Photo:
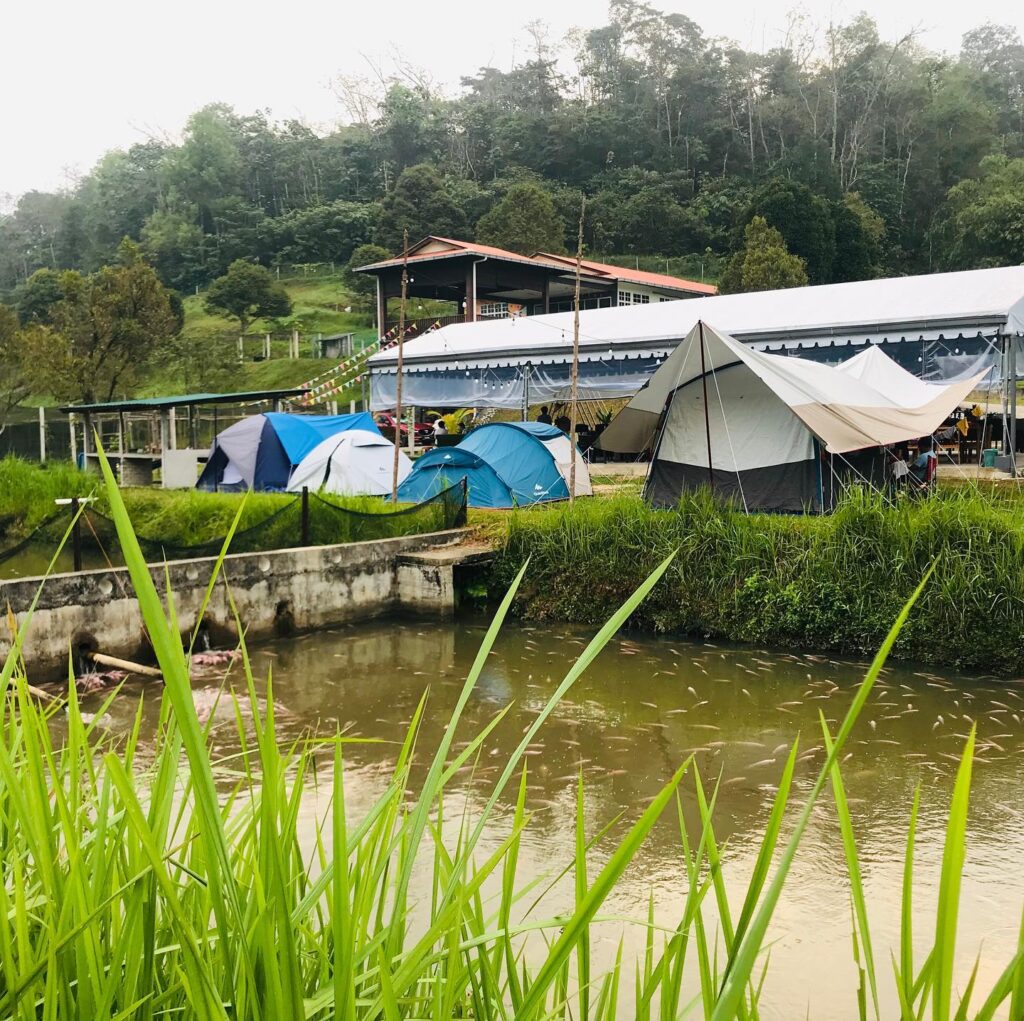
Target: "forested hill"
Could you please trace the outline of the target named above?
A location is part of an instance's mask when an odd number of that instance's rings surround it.
[[[398,250],[404,228],[413,240],[430,233],[489,241],[519,248],[574,247],[581,196],[587,195],[586,244],[593,255],[726,255],[752,243],[782,244],[795,259],[775,274],[785,282],[817,281],[1021,262],[1024,254],[1024,47],[1015,31],[989,25],[968,33],[956,57],[925,52],[913,39],[884,40],[869,17],[815,30],[795,21],[787,45],[760,54],[705,35],[694,21],[630,0],[613,0],[607,25],[555,44],[536,31],[532,57],[508,72],[488,67],[465,79],[454,98],[408,70],[377,87],[351,78],[339,79],[340,116],[352,123],[322,138],[302,125],[212,105],[192,115],[179,146],[153,141],[107,154],[71,193],[27,193],[0,223],[0,295],[8,294],[40,267],[94,270],[114,260],[122,237],[135,239],[164,282],[184,292],[208,283],[239,257],[267,264],[344,262],[364,242]],[[759,286],[736,268],[732,288]]]

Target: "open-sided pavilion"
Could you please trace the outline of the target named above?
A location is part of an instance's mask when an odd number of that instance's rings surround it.
[[[199,463],[207,456],[207,447],[200,448],[200,409],[210,407],[213,412],[213,433],[218,432],[218,409],[227,408],[235,412],[255,413],[267,410],[280,411],[287,400],[304,395],[308,391],[301,388],[222,393],[198,393],[62,406],[59,410],[69,416],[73,460],[87,470],[98,470],[99,460],[93,435],[113,437],[116,446],[103,451],[116,470],[122,485],[152,485],[156,468],[161,470],[160,482],[163,488],[190,488],[196,484]],[[137,424],[140,420],[147,435],[145,442],[130,443],[129,422]],[[183,426],[186,437],[185,446],[178,446],[179,431]],[[81,428],[81,443],[77,442]]]

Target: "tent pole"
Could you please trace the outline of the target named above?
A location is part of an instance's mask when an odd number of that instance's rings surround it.
[[[1010,473],[1012,477],[1017,477],[1016,462],[1017,405],[1016,368],[1016,348],[1015,339],[1012,334],[1007,335],[1007,381],[1010,445]]]
[[[703,321],[698,321],[701,349],[701,362],[703,395],[707,448],[708,464],[709,486],[713,493],[714,487],[714,481],[711,446],[707,384],[707,378],[705,362],[705,346]]]
[[[570,467],[569,498],[570,504],[575,500],[577,451],[576,444],[576,432],[578,413],[579,328],[580,312],[581,268],[583,249],[583,235],[585,208],[585,195],[581,201],[575,277],[574,321],[573,338],[573,355],[571,371],[570,442]]]
[[[405,325],[408,279],[408,228],[403,232],[403,264],[401,282],[400,320],[399,325],[396,373],[396,405],[394,415],[394,447],[392,487],[392,501],[397,503],[397,498],[400,462],[402,401],[402,380]],[[410,423],[410,430],[414,424]]]

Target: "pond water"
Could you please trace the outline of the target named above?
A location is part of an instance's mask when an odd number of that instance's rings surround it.
[[[864,664],[625,634],[613,640],[543,727],[530,759],[530,806],[534,812],[521,853],[520,880],[556,873],[572,859],[576,774],[582,768],[586,786],[588,832],[594,833],[620,813],[631,823],[694,748],[704,779],[723,778],[715,818],[729,890],[739,909],[788,747],[798,734],[808,755],[800,766],[789,813],[792,820],[821,762],[818,709],[837,726],[863,673]],[[898,950],[902,858],[913,790],[922,785],[916,864],[915,915],[918,936],[931,937],[947,808],[958,758],[973,720],[979,730],[959,939],[957,989],[962,989],[980,949],[978,988],[985,995],[1015,950],[1024,890],[1024,816],[1019,798],[1024,771],[1024,691],[1012,683],[893,669],[886,671],[851,739],[843,770],[859,845],[881,991],[882,1017],[898,1017],[889,954]],[[453,623],[377,622],[284,641],[253,650],[257,671],[273,670],[275,699],[286,736],[314,728],[386,739],[384,743],[350,745],[347,799],[356,813],[382,789],[400,739],[425,688],[431,689],[420,741],[423,757],[435,747],[484,633],[486,620],[464,619]],[[762,1002],[764,1018],[853,1019],[857,1014],[848,881],[834,806],[827,793],[816,808],[769,933],[774,940]],[[509,623],[495,647],[459,730],[471,737],[511,701],[512,710],[489,740],[475,788],[493,777],[593,632],[569,627],[537,629]],[[675,925],[687,890],[677,824],[668,817],[654,830],[603,913],[642,920],[653,892],[658,922]],[[219,751],[231,752],[233,718],[228,706],[216,706],[217,686],[196,684],[200,715],[223,714]],[[625,923],[618,919],[601,924],[594,949],[595,967],[612,962]],[[643,929],[626,923],[624,961],[643,951]],[[130,697],[116,701],[108,726],[127,726],[136,707]],[[696,831],[692,778],[681,788],[688,821]],[[493,837],[505,836],[513,794],[509,793]],[[328,807],[310,799],[308,826]],[[566,907],[572,895],[566,887],[553,894]],[[601,846],[593,854],[592,875],[603,861]],[[631,996],[632,963],[622,979]]]

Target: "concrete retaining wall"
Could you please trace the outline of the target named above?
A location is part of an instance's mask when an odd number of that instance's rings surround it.
[[[465,532],[457,530],[376,541],[227,556],[204,620],[214,645],[230,645],[238,636],[228,596],[227,584],[249,641],[402,611],[447,616],[454,611],[453,567],[446,563],[417,563],[413,554],[458,540]],[[42,681],[67,677],[69,653],[84,647],[143,662],[153,662],[132,585],[126,568],[53,575],[44,582],[23,652],[30,680]],[[217,558],[203,558],[150,566],[157,589],[165,598],[168,579],[182,633],[192,632]],[[9,606],[20,626],[42,579],[0,580],[0,611]],[[11,645],[6,627],[0,640],[0,657],[5,657]]]

